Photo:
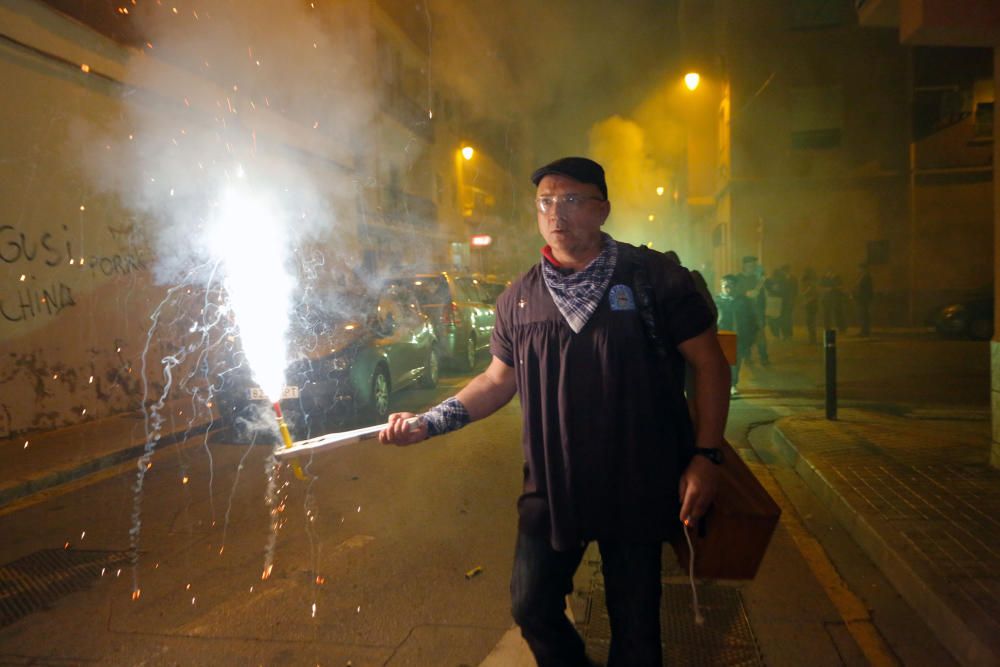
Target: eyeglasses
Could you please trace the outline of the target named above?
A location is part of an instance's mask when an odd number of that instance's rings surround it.
[[[576,194],[567,194],[556,196],[546,196],[535,198],[537,210],[544,215],[556,209],[557,204],[562,206],[569,211],[575,211],[582,207],[586,201],[591,200],[606,201],[601,197]]]

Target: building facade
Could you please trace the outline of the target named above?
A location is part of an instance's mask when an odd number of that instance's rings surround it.
[[[921,325],[932,306],[981,286],[982,269],[993,261],[984,238],[991,213],[988,191],[991,169],[984,157],[989,142],[979,139],[993,98],[990,70],[974,64],[983,55],[964,51],[946,67],[934,67],[938,57],[901,46],[892,30],[867,30],[859,26],[850,2],[837,0],[739,2],[716,0],[710,3],[682,3],[681,21],[693,24],[685,49],[692,67],[705,70],[702,106],[714,111],[715,127],[694,129],[689,150],[689,200],[693,200],[698,236],[709,241],[716,273],[738,271],[742,256],[758,256],[768,271],[787,264],[797,276],[807,269],[852,283],[862,262],[870,266],[876,287],[875,322]],[[960,109],[946,119],[940,118],[942,106],[931,106],[933,86],[959,88]]]
[[[959,4],[938,0],[857,0],[856,7],[859,23],[870,29],[889,29],[904,45],[949,48],[960,47],[986,50],[992,57],[992,90],[996,90],[1000,67],[1000,7],[989,0],[971,0]],[[993,105],[986,102],[990,95],[983,91],[984,85],[980,84],[969,93],[967,87],[951,93],[960,98],[948,104],[952,108],[959,107],[967,113],[972,106],[972,130],[965,129],[961,137],[967,140],[970,134],[983,162],[996,165],[1000,156],[999,129],[993,119]],[[995,320],[991,355],[992,441],[990,461],[993,466],[1000,467],[1000,343],[997,338],[998,327]],[[1000,293],[996,289],[1000,272],[1000,207],[995,206],[1000,192],[1000,180],[995,170],[991,170],[990,186],[992,195],[992,243],[983,243],[988,248],[992,248],[992,282],[995,319],[1000,303]],[[962,161],[950,172],[954,174],[985,174],[983,166]],[[954,158],[950,159],[947,151],[935,151],[932,156],[936,162],[955,164]],[[930,81],[928,94],[949,97],[947,89],[935,91],[936,81]],[[981,238],[985,241],[989,233],[982,233]]]

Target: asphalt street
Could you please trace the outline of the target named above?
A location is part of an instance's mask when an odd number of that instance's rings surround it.
[[[63,547],[106,563],[103,577],[0,629],[0,664],[219,665],[479,665],[511,630],[507,589],[521,476],[520,413],[515,401],[491,418],[451,435],[403,449],[369,441],[304,460],[310,481],[280,475],[270,505],[264,448],[229,443],[223,435],[169,447],[155,457],[139,491],[134,463],[72,485],[39,501],[4,509],[0,515],[0,562]],[[733,403],[727,434],[783,506],[784,517],[756,581],[734,585],[764,665],[817,665],[869,664],[882,655],[885,664],[949,665],[949,656],[797,476],[774,455],[768,429],[779,416],[822,406],[822,353],[818,346],[794,342],[772,344],[770,367],[750,366],[742,396]],[[846,338],[840,347],[842,404],[933,418],[935,411],[963,411],[988,434],[988,346],[981,342],[943,341],[919,332],[899,332],[869,340]],[[468,377],[451,374],[435,389],[401,393],[394,408],[417,411],[455,392]],[[129,563],[130,536],[138,541],[140,560]]]

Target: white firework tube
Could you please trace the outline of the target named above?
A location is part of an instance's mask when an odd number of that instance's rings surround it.
[[[313,451],[335,449],[377,437],[378,433],[388,427],[388,423],[347,431],[327,434],[313,438],[294,442],[292,447],[275,449],[274,455],[279,459]],[[412,417],[405,422],[408,428],[418,423],[418,417]]]

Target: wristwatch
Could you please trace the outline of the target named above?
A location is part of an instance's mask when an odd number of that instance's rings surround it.
[[[703,456],[714,464],[719,465],[723,462],[723,451],[719,448],[714,448],[696,447],[694,450],[694,455],[698,455]]]

